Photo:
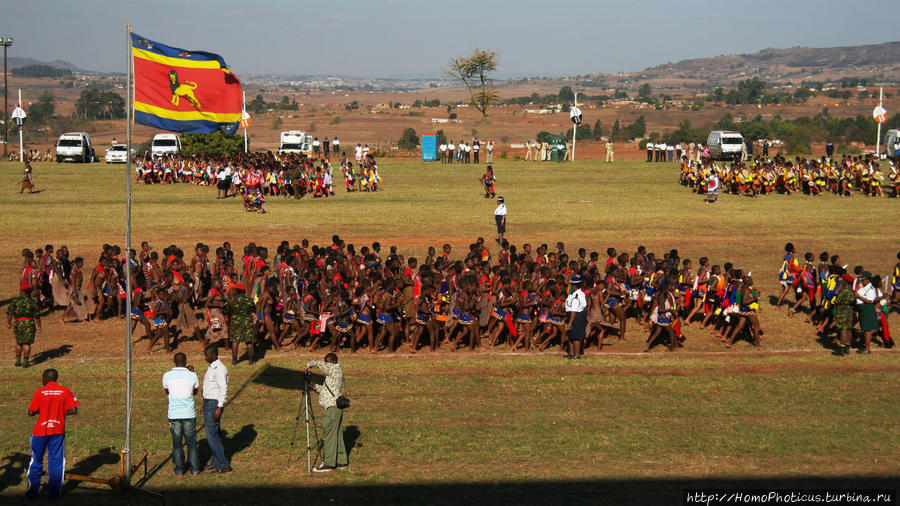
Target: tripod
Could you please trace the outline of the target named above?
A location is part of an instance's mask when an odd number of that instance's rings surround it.
[[[289,466],[292,460],[292,454],[301,417],[305,419],[306,433],[307,471],[310,476],[312,469],[312,464],[319,459],[323,447],[322,442],[319,438],[317,426],[315,419],[314,414],[310,408],[309,382],[310,380],[309,373],[305,373],[303,377],[303,390],[300,407],[295,418],[295,425],[290,445],[288,464]],[[312,456],[312,447],[310,443],[310,422],[312,421],[313,432],[316,444],[316,454],[314,458]]]

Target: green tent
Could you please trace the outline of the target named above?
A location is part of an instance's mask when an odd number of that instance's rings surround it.
[[[564,153],[560,153],[557,146],[566,144],[567,138],[561,135],[555,135],[551,134],[544,137],[545,141],[551,146],[549,161],[559,161],[560,156],[564,156]]]

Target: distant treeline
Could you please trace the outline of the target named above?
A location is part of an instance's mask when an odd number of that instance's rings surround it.
[[[18,77],[45,78],[48,77],[52,78],[71,77],[72,73],[70,70],[57,68],[42,64],[37,64],[19,67],[12,69],[12,74]]]

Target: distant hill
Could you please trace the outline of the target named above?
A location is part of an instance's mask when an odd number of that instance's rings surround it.
[[[839,80],[844,77],[856,77],[865,78],[872,82],[897,83],[900,79],[900,42],[888,42],[880,44],[823,48],[798,47],[783,49],[767,49],[751,54],[723,55],[718,57],[689,59],[648,68],[643,71],[628,73],[629,78],[641,80],[685,80],[685,84],[692,81],[702,83],[708,86],[733,85],[738,81],[754,77],[758,77],[772,84],[797,84],[804,81],[820,81]]]
[[[60,60],[55,60],[46,62],[31,58],[9,57],[8,60],[8,67],[12,69],[29,66],[40,65],[46,65],[54,68],[76,72],[85,72],[84,70],[66,61]]]
[[[712,58],[696,58],[658,66],[646,69],[646,72],[679,70],[684,71],[701,71],[731,69],[733,65],[768,67],[782,66],[799,68],[814,67],[840,68],[874,66],[888,66],[900,64],[900,41],[869,45],[823,48],[796,47],[785,49],[768,48],[753,54],[725,55]]]
[[[609,74],[593,74],[547,80],[552,82],[569,83],[582,88],[597,88],[634,90],[648,82],[655,90],[672,89],[693,89],[699,91],[709,91],[716,87],[735,87],[738,82],[756,77],[774,86],[789,85],[797,86],[803,83],[839,83],[844,79],[864,81],[873,85],[880,84],[890,86],[900,84],[900,41],[879,44],[823,48],[797,47],[782,49],[769,48],[755,53],[747,54],[721,55],[714,57],[688,59],[660,65],[637,71]]]

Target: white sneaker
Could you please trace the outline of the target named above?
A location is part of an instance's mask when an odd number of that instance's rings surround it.
[[[319,466],[313,469],[313,472],[320,473],[325,473],[334,470],[334,467],[328,466],[327,467],[324,463]]]

